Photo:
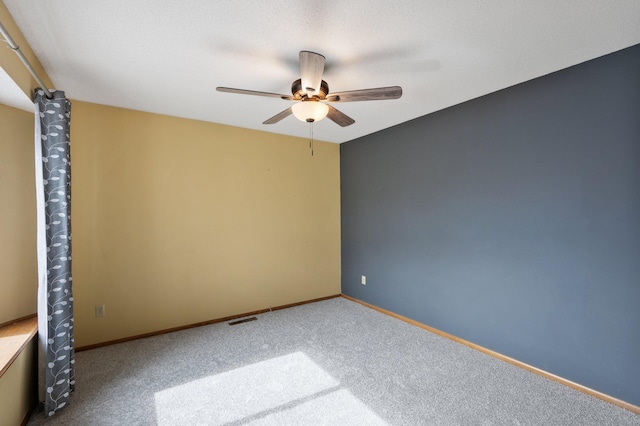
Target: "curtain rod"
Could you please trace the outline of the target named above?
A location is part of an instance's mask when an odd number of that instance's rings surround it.
[[[9,46],[17,55],[38,84],[43,91],[45,92],[45,96],[49,99],[53,99],[53,94],[49,91],[43,81],[39,76],[35,70],[31,65],[28,60],[18,46],[14,41],[1,22],[0,23],[0,32]]]

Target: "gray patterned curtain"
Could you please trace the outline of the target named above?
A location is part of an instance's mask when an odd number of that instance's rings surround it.
[[[53,99],[47,99],[42,90],[36,90],[34,101],[35,105],[35,147],[36,169],[38,273],[39,394],[46,416],[50,416],[68,404],[69,396],[75,385],[72,282],[71,273],[71,184],[70,161],[70,114],[71,104],[62,91],[53,91]]]

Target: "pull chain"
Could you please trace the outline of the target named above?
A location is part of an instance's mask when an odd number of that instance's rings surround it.
[[[310,145],[311,154],[312,158],[314,156],[313,137],[313,121],[311,121],[310,124],[310,142],[309,147]]]

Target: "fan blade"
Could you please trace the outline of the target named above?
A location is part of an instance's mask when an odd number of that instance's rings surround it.
[[[290,95],[285,95],[273,93],[240,89],[224,87],[217,87],[216,90],[220,92],[250,95],[268,97],[278,98],[286,100],[296,100]]]
[[[391,87],[386,87],[349,91],[333,93],[329,94],[326,98],[326,101],[333,102],[346,102],[361,101],[380,100],[397,99],[402,96],[402,88],[399,86],[389,86]]]
[[[330,105],[326,105],[329,107],[329,111],[326,117],[342,127],[346,127],[356,122],[354,120]]]
[[[278,122],[292,114],[292,110],[291,108],[287,108],[287,109],[279,113],[274,116],[263,122],[263,124],[274,124]]]
[[[325,57],[316,53],[308,51],[300,51],[299,55],[301,74],[301,81],[302,91],[306,92],[309,97],[310,97],[319,93],[325,64]]]

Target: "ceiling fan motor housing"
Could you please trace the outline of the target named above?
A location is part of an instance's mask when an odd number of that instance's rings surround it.
[[[297,79],[292,83],[291,87],[291,91],[293,96],[296,100],[300,100],[304,98],[311,97],[316,97],[321,100],[324,100],[329,92],[329,87],[326,81],[322,80],[321,79],[321,83],[319,93],[309,96],[306,92],[302,87],[301,79]]]

